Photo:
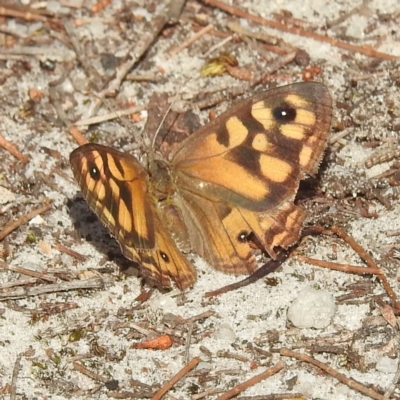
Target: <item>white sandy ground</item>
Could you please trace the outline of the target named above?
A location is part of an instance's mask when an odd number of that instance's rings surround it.
[[[267,351],[285,346],[297,350],[296,344],[310,337],[319,338],[360,329],[368,317],[375,322],[375,331],[358,346],[364,345],[366,364],[373,365],[363,373],[354,368],[345,368],[345,356],[314,354],[315,358],[364,384],[387,389],[392,384],[399,357],[395,334],[387,344],[374,350],[374,344],[383,340],[378,331],[391,328],[380,316],[379,311],[368,303],[357,305],[339,304],[331,324],[325,329],[295,329],[287,323],[287,309],[300,291],[307,287],[322,289],[336,296],[346,293],[345,286],[352,282],[372,282],[376,296],[385,292],[379,283],[372,279],[314,267],[290,258],[273,276],[279,283],[275,286],[267,285],[264,280],[211,300],[204,297],[204,293],[239,280],[216,271],[197,258],[198,280],[182,301],[178,290],[166,295],[156,291],[149,302],[133,315],[132,322],[149,320],[156,326],[167,312],[186,318],[211,310],[216,313],[201,324],[195,323],[196,329],[211,333],[190,346],[189,359],[200,355],[202,362],[198,368],[207,368],[213,371],[241,369],[240,375],[225,373],[205,387],[199,387],[199,392],[214,387],[225,390],[259,373],[282,358],[276,353],[261,367],[251,370],[250,363],[217,356],[217,351],[222,350],[252,358],[245,343],[254,343]],[[101,389],[91,395],[86,392],[99,384],[75,370],[72,365],[73,357],[83,356],[91,351],[90,342],[86,337],[74,342],[70,340],[71,326],[93,328],[99,345],[105,346],[111,354],[127,353],[121,361],[108,361],[101,357],[84,360],[86,367],[104,376],[118,380],[121,388],[130,391],[130,379],[137,379],[149,385],[163,384],[185,365],[184,344],[162,351],[129,349],[134,340],[126,337],[130,329],[114,330],[113,323],[122,322],[117,310],[138,305],[134,299],[140,294],[140,281],[135,277],[121,277],[115,264],[107,261],[103,266],[112,268],[116,273],[103,275],[109,282],[104,290],[60,293],[32,297],[17,301],[19,306],[34,310],[42,302],[78,302],[79,308],[31,324],[30,315],[11,309],[6,302],[0,305],[0,388],[11,382],[13,367],[18,354],[33,349],[32,355],[22,358],[17,384],[17,399],[66,399],[66,382],[76,385],[75,399],[107,399],[107,389]],[[21,228],[10,239],[12,254],[6,262],[38,270],[57,267],[74,271],[98,268],[105,255],[90,242],[74,240],[71,234],[73,226],[67,203],[79,192],[69,169],[65,169],[69,179],[55,175],[56,187],[39,194],[39,203],[46,197],[52,200],[52,211]],[[76,145],[64,129],[56,127],[37,133],[24,120],[12,117],[27,99],[27,88],[41,89],[47,94],[49,81],[54,80],[39,69],[38,62],[32,59],[32,70],[16,79],[10,76],[0,91],[12,88],[20,102],[10,105],[10,114],[2,116],[0,123],[2,133],[25,152],[29,145],[38,151],[28,152],[30,160],[24,172],[27,179],[33,179],[36,170],[49,174],[56,161],[40,150],[44,146],[59,151],[66,160]],[[178,90],[192,94],[215,85],[234,86],[239,82],[229,77],[206,79],[199,77],[199,70],[204,62],[197,53],[186,50],[167,60],[162,55],[171,45],[163,39],[156,47],[154,72],[158,68],[165,69],[165,82],[154,84],[127,83],[122,90],[126,99],[145,105],[152,91],[174,93]],[[313,368],[289,358],[283,358],[287,367],[278,374],[250,388],[244,394],[248,396],[284,392],[288,392],[289,380],[296,376],[293,391],[302,393],[307,399],[366,399],[366,397]],[[350,58],[342,57],[347,52],[326,44],[269,29],[263,30],[307,51],[315,63],[323,62],[323,80],[330,89],[334,98],[342,96],[352,74],[357,72],[357,60],[367,60],[362,56],[354,53]],[[362,218],[348,221],[347,231],[379,261],[391,246],[398,246],[397,237],[388,237],[386,232],[400,229],[400,202],[394,201],[390,211],[375,201],[370,212],[376,211],[379,217],[375,219]],[[266,18],[282,9],[291,11],[294,17],[321,26],[359,5],[358,1],[337,2],[305,1],[272,1],[255,0],[238,2],[242,8]],[[346,34],[364,43],[363,28],[378,14],[400,14],[400,1],[369,1],[367,7],[340,25]],[[343,242],[333,238],[309,238],[303,253],[307,256],[329,261],[335,255],[338,262],[363,265],[357,257]],[[363,162],[371,152],[355,140],[356,131],[337,152],[343,164],[328,163],[328,171],[345,172],[364,169]],[[377,50],[400,56],[400,37],[392,32],[399,27],[392,22],[378,26],[374,34],[382,38]],[[101,14],[95,27],[84,26],[77,33],[83,40],[99,40],[119,34],[108,30]],[[76,114],[85,114],[87,94],[77,94],[74,88],[86,86],[84,73],[74,73],[74,86],[67,81],[63,88],[77,101]],[[360,126],[383,137],[395,136],[393,132],[380,130],[382,114],[373,115],[379,104],[368,104],[370,120]],[[394,101],[393,109],[399,116],[400,104],[398,89],[384,84],[387,74],[368,82]],[[36,199],[22,190],[15,190],[15,199],[0,205],[1,212],[6,214],[13,204],[31,204]],[[174,387],[169,398],[190,399],[190,384],[199,385],[195,376]],[[88,258],[81,264],[53,248],[58,241],[69,244],[74,249]],[[129,139],[124,126],[106,125],[102,128],[103,138],[110,139],[110,135]],[[396,277],[397,261],[392,258],[390,265],[385,264],[393,289],[400,294]],[[241,65],[254,65],[259,61],[249,49],[238,55]],[[42,58],[73,58],[73,53],[60,45],[56,53],[43,54]],[[38,226],[44,233],[39,242],[30,244],[25,240],[29,231]],[[8,25],[11,29],[33,30],[41,24],[21,24],[10,18]],[[387,355],[396,362],[388,372],[374,365]],[[21,278],[18,274],[0,271],[1,284]],[[266,332],[274,330],[279,333],[279,340],[271,344],[264,338]],[[372,177],[389,168],[389,164],[383,164],[368,171]],[[2,163],[14,163],[13,157],[0,150]],[[137,3],[129,7],[146,16],[147,11]],[[203,345],[213,353],[211,360],[198,349]],[[225,21],[225,14],[215,11],[215,21]],[[395,67],[394,63],[384,63],[378,71]],[[4,176],[0,176],[0,185],[10,188]],[[7,74],[10,63],[3,67],[2,74]],[[50,350],[59,358],[59,363],[51,356]],[[57,8],[57,2],[51,2],[48,7]],[[143,119],[134,129],[139,132]],[[379,102],[379,94],[374,97],[374,102]],[[43,242],[51,245],[49,252]],[[242,24],[253,29],[245,20]],[[333,248],[333,243],[338,245],[337,252]]]

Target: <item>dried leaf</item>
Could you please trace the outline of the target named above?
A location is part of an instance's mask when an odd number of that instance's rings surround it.
[[[380,311],[382,315],[389,324],[394,328],[396,327],[397,323],[396,317],[393,311],[392,307],[388,306],[390,305],[386,305],[382,307],[381,306]]]

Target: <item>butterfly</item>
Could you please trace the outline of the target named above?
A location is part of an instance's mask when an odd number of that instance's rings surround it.
[[[107,227],[120,244],[123,254],[140,265],[142,274],[151,284],[161,287],[170,287],[173,281],[183,291],[196,281],[196,270],[189,259],[192,252],[202,257],[213,267],[224,272],[237,274],[253,272],[257,267],[255,247],[267,252],[271,258],[276,259],[275,247],[287,248],[296,242],[306,216],[305,211],[293,203],[301,179],[316,175],[327,141],[332,117],[332,101],[328,90],[322,83],[306,82],[274,88],[242,101],[185,139],[172,153],[168,160],[151,154],[144,167],[133,155],[98,144],[86,144],[75,149],[70,156],[72,170],[90,207]]]

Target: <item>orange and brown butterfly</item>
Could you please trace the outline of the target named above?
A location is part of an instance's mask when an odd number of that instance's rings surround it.
[[[170,287],[172,279],[181,290],[195,283],[196,272],[188,257],[192,251],[204,258],[210,265],[219,270],[236,274],[252,272],[257,266],[254,250],[255,243],[276,259],[275,247],[287,248],[297,241],[306,213],[293,202],[300,180],[316,173],[325,148],[331,123],[332,103],[328,89],[320,83],[309,82],[288,85],[269,90],[241,102],[184,140],[173,152],[168,160],[150,156],[146,168],[133,156],[99,144],[86,144],[74,150],[70,157],[71,166],[86,200],[120,244],[124,255],[140,264],[143,276],[158,287]]]

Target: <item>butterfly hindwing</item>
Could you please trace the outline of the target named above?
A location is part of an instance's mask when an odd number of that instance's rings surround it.
[[[238,274],[243,273],[249,273],[255,269],[257,265],[255,258],[248,243],[243,236],[244,232],[249,231],[249,228],[241,217],[237,215],[236,208],[232,209],[228,203],[209,199],[195,193],[187,192],[183,191],[182,194],[186,213],[185,218],[188,228],[193,250],[205,259],[211,265],[215,268],[225,272]],[[228,225],[225,221],[229,221]]]
[[[160,220],[156,219],[156,223],[158,227],[156,231],[156,241],[157,245],[155,250],[151,251],[144,251],[139,253],[143,267],[142,272],[143,276],[156,286],[163,287],[170,287],[173,280],[180,290],[186,289],[194,283],[196,279],[196,271],[191,263],[180,251],[163,226]]]

